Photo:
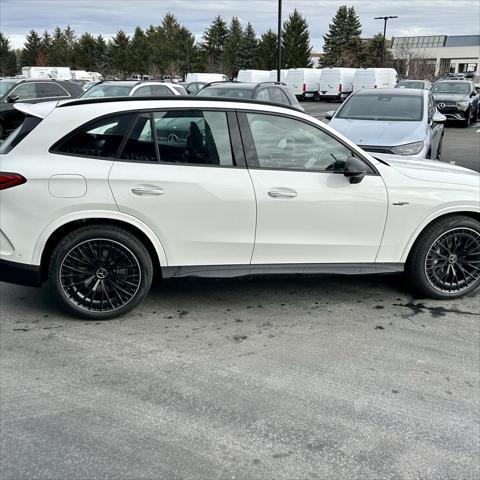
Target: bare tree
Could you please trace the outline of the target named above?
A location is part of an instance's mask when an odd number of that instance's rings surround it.
[[[400,48],[393,51],[395,62],[394,62],[397,70],[403,78],[409,78],[430,79],[435,76],[435,59],[429,58],[427,53],[425,50],[413,49],[406,46],[401,46]]]

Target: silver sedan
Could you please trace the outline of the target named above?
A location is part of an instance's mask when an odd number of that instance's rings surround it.
[[[367,151],[371,152],[404,155],[420,159],[440,159],[444,132],[445,116],[438,112],[432,95],[429,90],[411,89],[366,89],[358,91],[351,95],[337,111],[327,112],[327,119],[331,119],[330,126]]]

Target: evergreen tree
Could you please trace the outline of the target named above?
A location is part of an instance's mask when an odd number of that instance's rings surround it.
[[[252,25],[248,23],[242,35],[241,40],[239,46],[238,59],[237,63],[238,69],[251,69],[255,67],[256,61],[257,41],[255,32]]]
[[[231,79],[237,75],[239,69],[238,64],[239,53],[243,32],[242,27],[237,17],[233,17],[230,24],[227,38],[224,50],[224,58],[225,72]]]
[[[21,61],[24,66],[36,66],[37,64],[38,58],[41,52],[41,38],[33,28],[26,37],[26,40],[22,52],[21,57]]]
[[[108,50],[107,43],[101,35],[98,35],[95,41],[95,47],[94,45],[95,52],[93,66],[93,70],[102,73],[108,71]]]
[[[74,31],[69,25],[62,31],[64,43],[66,48],[64,53],[64,57],[65,63],[61,65],[66,65],[71,67],[75,67],[75,56],[76,36]]]
[[[37,58],[37,66],[46,66],[49,62],[52,45],[52,39],[50,35],[46,29],[42,35],[41,44],[41,48],[39,54]]]
[[[17,60],[16,56],[15,51],[11,48],[9,39],[2,33],[0,31],[0,76],[9,76],[17,74]]]
[[[49,52],[47,56],[49,66],[63,66],[68,65],[68,46],[67,41],[61,28],[58,25],[54,30],[52,35],[51,44]]]
[[[119,30],[109,44],[108,52],[109,56],[109,63],[113,71],[120,74],[122,78],[126,78],[127,74],[131,71],[129,62],[130,58],[129,52],[130,44],[130,38],[123,30]]]
[[[383,41],[383,33],[378,33],[368,42],[365,48],[364,67],[376,67],[391,66],[393,63],[393,56],[391,52],[386,48],[384,48]],[[383,65],[381,65],[382,55],[382,49],[383,51]]]
[[[260,40],[258,44],[257,51],[257,68],[265,70],[272,70],[277,68],[278,36],[270,29],[261,35]]]
[[[131,66],[132,72],[137,73],[143,75],[149,73],[150,69],[150,59],[148,55],[146,55],[148,48],[148,40],[144,32],[140,27],[136,27],[135,31],[130,44],[129,53],[129,65]]]
[[[284,23],[283,27],[282,50],[282,63],[285,68],[311,67],[312,65],[310,58],[311,49],[308,25],[304,17],[295,9]]]
[[[228,29],[224,20],[219,16],[217,16],[209,27],[208,27],[203,36],[203,50],[205,54],[207,71],[221,71],[223,64],[223,56],[225,44],[228,34]]]
[[[79,39],[75,46],[74,56],[74,60],[75,64],[79,69],[83,69],[89,71],[93,71],[95,61],[96,49],[96,41],[94,37],[89,33],[84,33]]]
[[[355,11],[354,7],[341,6],[337,11],[329,26],[329,32],[324,35],[324,55],[321,61],[322,67],[359,67],[363,62],[363,46],[361,38],[361,24],[358,16]]]

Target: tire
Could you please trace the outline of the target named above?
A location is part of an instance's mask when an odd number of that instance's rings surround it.
[[[313,96],[313,99],[311,99],[315,102],[319,102],[320,100],[320,96],[318,92],[315,92]]]
[[[124,314],[135,308],[146,296],[152,283],[153,269],[152,260],[144,244],[133,234],[121,228],[105,224],[81,227],[69,233],[60,241],[54,250],[49,263],[49,286],[60,305],[75,316],[90,320],[107,320]]]
[[[406,266],[406,273],[412,287],[424,296],[436,299],[455,299],[471,293],[480,286],[480,222],[470,217],[459,215],[452,215],[440,219],[429,226],[420,234],[411,251]]]
[[[471,110],[469,109],[466,113],[466,117],[464,121],[463,122],[463,126],[467,128],[470,127],[471,123]]]
[[[4,138],[5,132],[5,130],[2,124],[0,122],[0,140]]]

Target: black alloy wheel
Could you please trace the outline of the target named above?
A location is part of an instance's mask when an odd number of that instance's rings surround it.
[[[53,292],[63,307],[80,317],[95,320],[109,319],[123,314],[133,309],[147,294],[152,281],[153,269],[151,257],[144,245],[135,235],[121,228],[110,225],[94,225],[80,228],[66,235],[55,248],[50,261],[49,272],[49,282]]]
[[[91,240],[87,240],[73,247],[64,258],[59,271],[60,283],[65,295],[74,303],[80,307],[92,312],[107,312],[116,310],[124,306],[133,299],[141,284],[141,268],[136,256],[125,246],[111,239],[97,238]]]
[[[405,266],[405,270],[411,286],[419,293],[427,297],[438,299],[452,299],[461,297],[470,293],[480,287],[480,222],[475,218],[459,214],[442,217],[426,227],[417,239],[412,248]]]
[[[444,233],[436,239],[428,251],[425,262],[425,272],[428,280],[432,287],[441,292],[450,293],[461,293],[479,281],[480,277],[480,232],[467,228],[455,228]]]

